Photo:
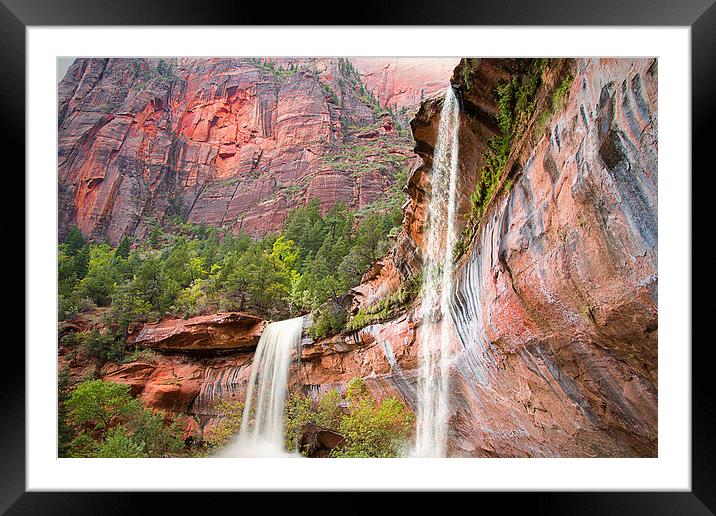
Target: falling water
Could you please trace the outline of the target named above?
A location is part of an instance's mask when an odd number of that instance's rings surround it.
[[[289,371],[293,352],[299,349],[304,318],[299,317],[269,324],[262,333],[253,359],[240,432],[238,438],[221,453],[222,456],[245,457],[276,456],[285,456],[289,455],[284,446],[284,407],[287,389]],[[255,396],[256,387],[259,393]]]
[[[431,175],[431,192],[427,215],[427,236],[423,262],[423,298],[421,306],[420,364],[418,386],[416,443],[413,455],[419,457],[445,457],[447,450],[449,349],[448,324],[439,323],[448,321],[450,299],[453,289],[453,251],[456,240],[455,220],[456,216],[456,196],[458,156],[459,104],[452,87],[448,85],[443,102]]]

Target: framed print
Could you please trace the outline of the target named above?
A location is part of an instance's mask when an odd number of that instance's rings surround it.
[[[544,12],[527,2],[514,18],[500,8],[440,10],[432,27],[382,8],[370,14],[388,26],[250,26],[267,13],[255,6],[215,22],[208,7],[195,15],[190,4],[154,5],[140,15],[127,5],[95,3],[90,9],[5,2],[6,116],[11,121],[10,148],[20,148],[24,126],[26,155],[26,350],[6,379],[8,424],[2,446],[8,473],[1,504],[11,512],[136,508],[140,499],[117,491],[279,491],[283,490],[532,491],[544,512],[709,514],[714,509],[711,387],[698,385],[709,362],[692,334],[692,313],[706,314],[711,302],[692,302],[692,274],[712,262],[692,260],[692,169],[709,148],[715,7],[694,1],[682,7],[557,5]]]

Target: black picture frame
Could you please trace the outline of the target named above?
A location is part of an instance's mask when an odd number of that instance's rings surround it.
[[[0,82],[3,155],[19,159],[12,169],[20,191],[25,191],[19,170],[24,170],[25,129],[25,95],[25,30],[28,26],[97,25],[165,25],[328,24],[350,21],[351,25],[375,24],[396,25],[423,25],[427,22],[443,25],[662,26],[691,26],[692,120],[692,170],[701,172],[692,175],[692,237],[709,235],[709,203],[714,174],[710,156],[713,145],[716,98],[712,85],[716,82],[716,5],[713,0],[657,1],[638,0],[566,1],[461,2],[453,0],[432,3],[419,0],[375,3],[361,2],[352,13],[338,15],[337,2],[309,5],[299,2],[273,9],[260,2],[209,0],[194,2],[186,0],[160,1],[120,0],[0,0],[0,52],[2,67]],[[528,505],[530,514],[713,514],[716,510],[716,419],[710,357],[712,345],[704,328],[716,308],[712,294],[701,297],[692,289],[692,342],[668,344],[692,347],[692,490],[688,492],[539,493],[479,494],[482,506],[487,496],[509,498],[510,508],[516,503]],[[7,340],[2,354],[6,365],[1,376],[0,406],[4,421],[0,429],[0,463],[3,474],[0,483],[0,512],[11,514],[123,514],[150,510],[156,493],[71,493],[25,492],[25,351],[14,341]],[[707,293],[716,261],[704,248],[692,246],[692,274],[699,274],[699,293]],[[162,514],[180,508],[183,514],[194,507],[207,507],[207,493],[173,493],[162,497]],[[15,242],[24,241],[24,225],[15,223]]]

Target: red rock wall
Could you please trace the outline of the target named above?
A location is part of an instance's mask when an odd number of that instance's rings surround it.
[[[448,84],[453,70],[459,62],[459,58],[421,58],[398,57],[381,59],[369,58],[351,58],[351,62],[361,73],[366,84],[375,94],[383,106],[403,108],[412,113],[420,104],[423,100],[444,91]]]
[[[126,234],[144,235],[151,218],[161,221],[179,212],[190,222],[224,226],[258,235],[281,228],[288,210],[318,196],[324,210],[341,200],[355,208],[371,204],[394,183],[396,155],[411,158],[412,139],[398,135],[395,118],[375,111],[360,90],[360,72],[354,78],[334,59],[276,59],[271,66],[248,59],[183,59],[162,61],[155,59],[77,59],[58,86],[59,237],[76,224],[85,236],[117,242]],[[358,145],[375,149],[359,171],[339,166],[325,159],[327,155]],[[446,81],[450,74],[442,67],[433,67],[418,74],[400,75],[402,83]],[[171,65],[169,73],[160,69]]]
[[[654,59],[599,59],[573,62],[560,73],[574,73],[567,107],[550,121],[547,133],[535,143],[528,137],[515,143],[507,168],[514,186],[489,206],[469,251],[456,266],[457,284],[452,306],[453,358],[450,454],[473,456],[655,456],[657,452],[657,71]],[[517,70],[511,60],[482,60],[469,88],[458,68],[454,79],[460,89],[464,109],[460,140],[460,212],[467,212],[467,198],[481,165],[484,142],[492,134],[489,116],[496,110],[488,81]],[[413,123],[417,148],[426,162],[410,179],[411,201],[406,210],[404,246],[393,251],[396,268],[383,267],[369,282],[371,293],[396,282],[394,270],[416,262],[410,259],[422,245],[423,203],[428,191],[432,147],[439,118],[439,102],[427,102]],[[418,320],[408,350],[415,357],[421,344]]]

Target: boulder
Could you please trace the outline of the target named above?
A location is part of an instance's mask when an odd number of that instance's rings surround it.
[[[346,439],[340,433],[310,422],[305,424],[301,427],[299,444],[301,451],[309,457],[321,458],[325,458],[330,456],[331,451],[343,445]]]

